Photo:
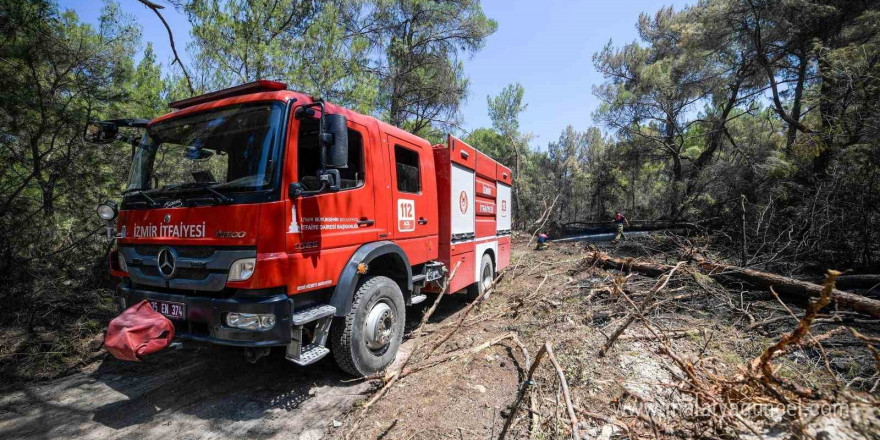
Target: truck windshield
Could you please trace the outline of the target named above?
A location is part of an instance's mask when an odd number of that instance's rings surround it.
[[[152,198],[187,192],[234,193],[271,189],[277,171],[284,106],[280,101],[232,106],[160,122],[148,128],[134,157],[129,182],[125,192],[147,194]]]

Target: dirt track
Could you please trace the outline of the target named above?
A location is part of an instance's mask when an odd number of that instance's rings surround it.
[[[176,350],[168,349],[141,363],[125,363],[109,357],[75,374],[46,383],[16,386],[0,394],[0,439],[108,438],[149,439],[278,438],[312,440],[332,436],[334,420],[341,420],[354,403],[370,390],[370,384],[349,379],[329,357],[310,367],[299,367],[283,359],[280,353],[275,353],[253,365],[246,363],[240,350],[192,344]],[[405,342],[401,349],[405,353],[409,345]]]
[[[371,390],[371,384],[349,380],[330,358],[302,369],[284,360],[279,352],[250,366],[239,350],[192,344],[158,353],[142,363],[125,363],[109,358],[71,376],[38,384],[0,388],[0,439],[109,438],[139,439],[278,438],[308,440],[338,438],[351,429],[359,411],[351,411]],[[526,261],[516,274],[502,279],[497,291],[453,332],[438,353],[460,351],[513,331],[532,352],[547,341],[553,344],[578,407],[606,414],[584,418],[584,432],[593,439],[612,427],[607,418],[621,416],[610,404],[624,392],[636,396],[652,396],[662,406],[678,398],[677,387],[669,386],[682,377],[638,324],[631,326],[605,358],[594,353],[626,315],[626,303],[609,288],[613,273],[582,265],[583,244],[553,245],[548,251],[531,253],[518,243],[513,261]],[[401,379],[360,421],[354,438],[414,439],[494,438],[503,426],[508,405],[514,399],[526,366],[517,347],[507,342],[424,370]],[[699,329],[701,333],[669,340],[676,352],[691,359],[711,359],[717,374],[735,374],[748,359],[752,359],[794,324],[770,319],[765,334],[747,329],[746,313],[738,314],[732,307],[745,300],[758,321],[782,315],[781,307],[760,292],[729,291],[720,285],[701,285],[700,279],[683,272],[672,282],[667,295],[691,295],[651,314],[652,324],[672,334],[685,329]],[[536,411],[540,419],[534,431],[546,438],[564,438],[568,423],[561,423],[556,371],[545,364],[535,375]],[[875,373],[869,353],[845,334],[828,343],[835,377],[848,381]],[[815,422],[810,428],[816,438],[876,438],[877,408],[870,408],[857,418]],[[459,320],[451,317],[466,306],[462,296],[444,298],[424,332],[431,343],[439,340]],[[828,384],[829,377],[816,352],[805,349],[791,354],[784,365],[816,384]],[[657,280],[636,274],[625,279],[629,294],[639,301]],[[521,411],[508,438],[526,437],[531,428],[530,417]],[[767,423],[763,438],[789,438],[787,423]],[[623,420],[647,437],[656,432],[642,420],[625,414]],[[621,247],[618,256],[646,252],[653,244],[647,241]],[[407,312],[408,332],[417,324],[430,300]],[[703,438],[705,426],[695,426],[692,431],[681,431],[685,437]],[[405,341],[398,359],[405,358],[414,341]],[[692,423],[671,413],[667,423]],[[729,431],[748,438],[736,425]],[[799,304],[791,304],[796,314],[802,314]]]
[[[317,368],[299,368],[278,358],[265,359],[257,365],[248,365],[236,350],[190,345],[179,350],[165,352],[141,364],[125,364],[110,358],[88,371],[44,384],[23,387],[0,398],[0,437],[7,439],[22,438],[177,438],[199,439],[233,437],[294,438],[301,434],[307,437],[310,429],[322,434],[333,417],[345,411],[358,396],[370,387],[364,383],[342,383],[343,375],[328,358]]]

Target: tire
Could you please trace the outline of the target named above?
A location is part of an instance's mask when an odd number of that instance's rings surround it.
[[[494,266],[490,255],[487,253],[482,256],[480,267],[480,280],[468,286],[467,291],[468,300],[472,301],[483,296],[491,285],[495,277]]]
[[[368,276],[361,280],[354,295],[350,312],[344,317],[336,319],[331,328],[332,350],[337,364],[346,372],[355,376],[366,376],[380,371],[388,366],[395,358],[403,336],[405,321],[405,307],[403,295],[398,284],[386,276]],[[372,333],[367,329],[371,325]]]

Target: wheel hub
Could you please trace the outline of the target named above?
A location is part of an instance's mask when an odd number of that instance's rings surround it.
[[[393,309],[386,303],[380,302],[374,305],[367,317],[365,324],[365,340],[368,347],[372,350],[380,350],[386,347],[390,344],[394,331],[394,326],[396,318]]]
[[[487,265],[483,267],[482,280],[484,291],[488,289],[491,285],[493,280],[491,266]]]

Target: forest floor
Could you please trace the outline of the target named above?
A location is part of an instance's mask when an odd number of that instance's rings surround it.
[[[105,356],[70,376],[39,383],[6,384],[0,395],[0,438],[295,438],[476,439],[499,438],[509,419],[506,438],[570,438],[575,424],[579,438],[806,438],[829,439],[876,438],[880,428],[878,358],[845,327],[851,327],[867,338],[880,338],[880,324],[869,317],[824,309],[810,327],[813,338],[790,346],[772,360],[773,381],[765,381],[748,365],[798,325],[808,303],[800,298],[777,298],[769,292],[720,284],[685,263],[668,279],[600,269],[583,257],[593,249],[584,243],[553,244],[548,250],[534,251],[525,235],[515,239],[512,267],[502,275],[489,298],[472,306],[457,295],[443,297],[424,327],[418,325],[434,298],[408,311],[407,337],[397,361],[381,379],[350,380],[328,359],[313,367],[299,368],[274,355],[249,366],[237,350],[192,344],[158,353],[142,363],[124,363]],[[602,244],[600,249],[610,255],[676,265],[682,249],[694,243],[675,237],[652,235],[616,245]],[[631,316],[632,322],[602,357],[598,351]],[[832,414],[814,416],[808,412],[824,410]],[[525,378],[538,357],[530,382]]]

